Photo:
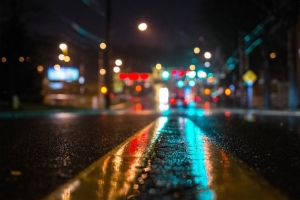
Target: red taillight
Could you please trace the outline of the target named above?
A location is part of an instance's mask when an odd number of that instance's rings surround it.
[[[188,104],[188,100],[186,99],[184,99],[183,102],[186,106]]]
[[[199,96],[195,97],[195,101],[198,102],[202,101],[201,100],[201,98],[202,97]]]
[[[176,103],[176,99],[175,98],[171,98],[170,100],[170,104],[175,104]]]

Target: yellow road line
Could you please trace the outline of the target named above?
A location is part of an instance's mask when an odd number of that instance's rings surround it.
[[[161,136],[164,134],[162,129],[169,119],[166,117],[161,117],[128,139],[87,168],[67,183],[57,189],[45,198],[45,200],[84,200],[103,199],[107,200],[122,199],[130,199],[131,197],[139,195],[139,188],[143,181],[147,179],[147,172],[151,174],[151,159],[149,159],[156,144],[161,140]],[[203,132],[190,120],[186,118],[179,118],[180,129],[184,137],[186,137],[185,142],[192,165],[192,176],[205,187],[196,192],[199,198],[206,197],[205,199],[289,199],[277,189],[273,187],[258,174],[244,165],[238,160],[231,157],[219,148],[210,142]],[[198,177],[202,177],[200,181]]]

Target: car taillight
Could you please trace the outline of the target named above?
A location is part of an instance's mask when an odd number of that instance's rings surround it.
[[[170,100],[170,104],[175,104],[176,103],[176,99],[175,98],[171,98]]]
[[[176,99],[175,98],[171,98],[170,100],[170,104],[175,104],[176,103]]]

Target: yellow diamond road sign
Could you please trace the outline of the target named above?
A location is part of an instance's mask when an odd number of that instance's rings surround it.
[[[257,80],[257,76],[256,75],[253,71],[249,70],[242,76],[242,78],[243,80],[248,83],[251,82],[253,83],[254,82]]]

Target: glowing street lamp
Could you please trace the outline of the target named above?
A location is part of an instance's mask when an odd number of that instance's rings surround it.
[[[117,66],[121,66],[122,65],[122,61],[119,59],[118,58],[115,62],[115,63]]]
[[[162,66],[159,62],[157,65],[156,63],[156,68],[157,70],[161,70],[162,68]]]
[[[205,51],[204,56],[206,59],[210,59],[212,56],[210,52],[206,52]]]
[[[201,53],[200,52],[200,48],[199,47],[195,47],[194,49],[194,53],[197,54]]]
[[[145,23],[141,23],[138,25],[138,29],[141,31],[145,31],[147,28],[147,24]]]
[[[100,45],[99,45],[102,50],[106,49],[106,44],[104,43],[100,43]]]
[[[61,43],[59,46],[59,47],[63,52],[67,50],[67,45],[65,43]]]

